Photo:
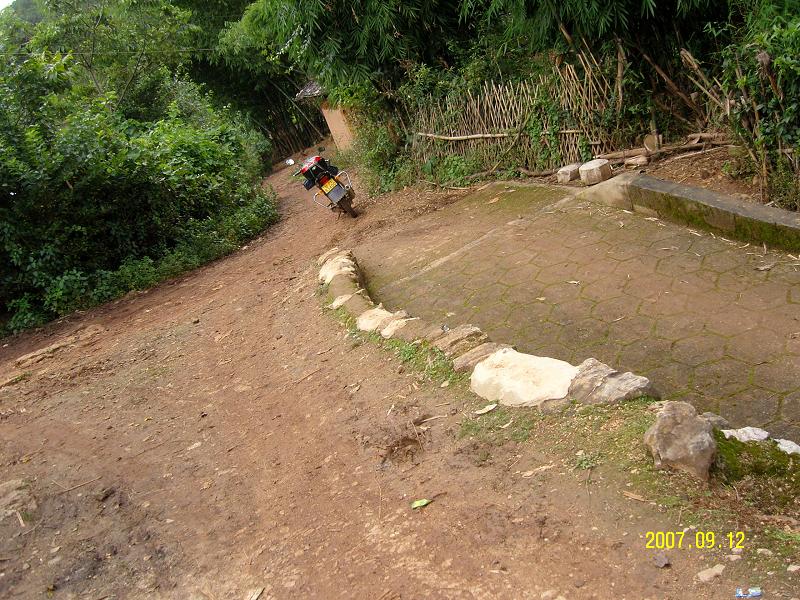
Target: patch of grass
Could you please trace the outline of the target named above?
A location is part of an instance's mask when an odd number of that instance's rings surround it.
[[[378,345],[384,349],[392,352],[400,359],[403,364],[420,373],[429,381],[439,384],[458,385],[463,385],[469,378],[468,374],[456,373],[453,369],[452,361],[442,352],[424,341],[420,341],[412,343],[397,339],[385,339],[379,334],[375,332],[361,332],[356,325],[356,320],[343,306],[333,311],[334,317],[347,328],[349,336],[362,342],[369,341]]]
[[[732,438],[727,440],[720,431],[715,431],[718,451],[712,474],[723,484],[734,488],[741,501],[767,514],[776,514],[788,510],[796,513],[800,511],[800,463],[797,456],[783,453],[772,440],[744,443]]]
[[[460,438],[471,437],[479,440],[497,445],[501,445],[507,441],[524,442],[528,440],[535,426],[541,415],[533,410],[521,408],[513,409],[500,406],[485,415],[477,415],[464,419],[461,423],[458,435]]]
[[[783,557],[796,559],[800,545],[800,533],[796,532],[773,528],[767,528],[763,533],[766,545],[770,546],[773,551]]]
[[[602,462],[602,455],[598,452],[592,452],[594,453],[584,454],[576,457],[574,468],[578,470],[588,470],[599,466]]]

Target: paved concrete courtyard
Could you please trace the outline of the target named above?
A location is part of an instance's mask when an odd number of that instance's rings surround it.
[[[666,398],[688,400],[700,409],[721,413],[735,425],[755,425],[800,441],[800,260],[792,255],[714,236],[710,233],[575,199],[568,189],[515,184],[490,185],[456,203],[409,223],[404,231],[372,240],[354,251],[367,276],[371,294],[390,308],[403,308],[416,315],[452,326],[468,322],[480,326],[496,341],[512,343],[523,352],[553,356],[576,364],[589,357],[650,377]]]

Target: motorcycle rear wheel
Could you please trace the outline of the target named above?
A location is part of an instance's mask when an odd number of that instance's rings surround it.
[[[338,205],[340,209],[341,209],[352,218],[357,218],[358,214],[355,210],[352,205],[352,199],[348,197],[341,200]]]

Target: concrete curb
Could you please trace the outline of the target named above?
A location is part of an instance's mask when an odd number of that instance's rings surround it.
[[[534,407],[544,410],[556,409],[574,402],[581,404],[610,404],[645,396],[658,397],[649,380],[629,372],[622,373],[594,359],[590,359],[577,366],[554,358],[531,355],[518,352],[508,345],[494,343],[478,328],[472,325],[462,325],[451,330],[436,326],[419,318],[409,316],[404,310],[392,312],[374,303],[363,286],[363,276],[355,258],[350,251],[335,248],[319,257],[319,283],[327,286],[329,296],[333,298],[327,308],[342,308],[355,319],[359,331],[379,333],[384,339],[394,338],[408,342],[425,341],[444,353],[452,361],[457,372],[470,372],[470,388],[477,395],[489,401],[515,407]]]
[[[635,173],[624,173],[580,192],[578,198],[640,213],[646,216],[655,217],[690,225],[744,241],[761,243],[791,251],[800,251],[800,214],[778,208],[757,204],[708,190],[658,179],[651,176]]]

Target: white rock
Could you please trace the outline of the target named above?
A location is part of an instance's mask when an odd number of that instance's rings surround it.
[[[357,270],[354,260],[349,252],[345,252],[328,259],[322,267],[319,274],[319,282],[322,284],[328,284],[336,275],[345,275],[355,279],[357,276]]]
[[[763,548],[760,548],[756,550],[756,554],[770,557],[774,554],[771,550]]]
[[[612,169],[608,159],[596,159],[583,164],[579,169],[580,178],[586,185],[593,185],[611,178],[612,174]]]
[[[738,554],[732,554],[730,555],[726,555],[725,558],[730,562],[734,562],[738,561],[742,559],[742,556]]]
[[[359,330],[368,332],[377,331],[381,331],[387,327],[392,321],[405,318],[408,314],[403,311],[399,311],[395,313],[385,310],[381,304],[374,308],[366,311],[357,318],[356,323]]]
[[[725,569],[725,566],[721,564],[717,564],[717,565],[699,572],[696,577],[700,582],[705,583],[709,583],[716,578],[720,577]]]
[[[388,339],[394,336],[398,330],[402,329],[409,321],[417,320],[419,317],[415,317],[411,318],[397,318],[390,321],[388,325],[381,329],[381,336],[386,339]]]
[[[333,247],[320,256],[317,261],[318,266],[323,266],[326,261],[339,251],[339,247]]]
[[[556,175],[558,183],[566,183],[578,179],[580,175],[579,173],[580,163],[574,163],[562,167],[557,171]]]
[[[769,437],[769,433],[762,429],[754,427],[745,427],[738,429],[727,429],[721,430],[727,439],[734,438],[742,442],[757,441],[763,441]]]
[[[578,371],[576,367],[564,361],[520,353],[510,348],[506,348],[496,351],[476,365],[471,377],[471,390],[485,399],[509,406],[543,407],[548,401],[556,401],[566,398],[571,383]]]
[[[787,572],[792,573],[794,573],[800,571],[800,565],[798,565],[792,564],[794,565],[789,565],[787,568]]]
[[[788,454],[800,454],[800,445],[792,441],[784,439],[776,439],[775,441],[777,444],[779,449],[784,452]]]
[[[349,300],[353,297],[353,294],[349,294],[345,295],[339,296],[332,301],[329,306],[330,309],[335,310],[342,306]]]

